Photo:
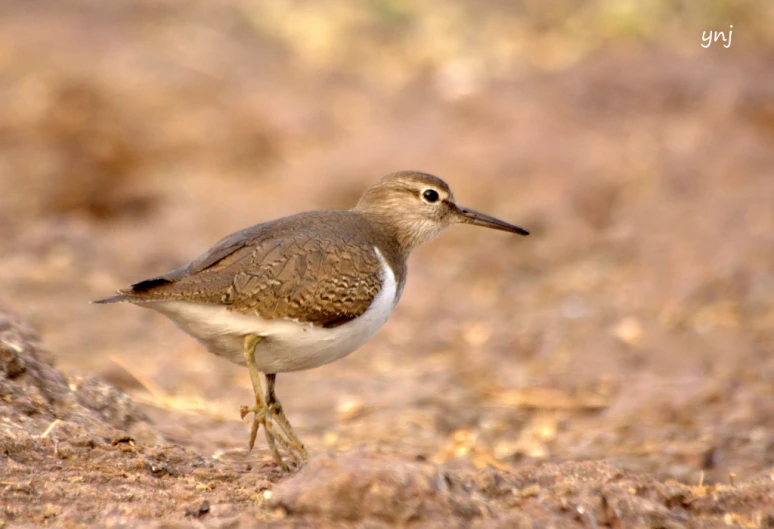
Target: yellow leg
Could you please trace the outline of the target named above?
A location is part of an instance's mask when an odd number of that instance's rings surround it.
[[[273,432],[271,421],[267,419],[267,407],[262,398],[263,392],[260,379],[260,373],[257,368],[254,357],[256,345],[263,339],[256,335],[249,335],[245,337],[243,344],[243,353],[253,387],[255,398],[255,405],[251,407],[243,406],[240,409],[240,414],[243,419],[250,413],[253,413],[253,423],[252,421],[249,443],[249,450],[253,449],[259,427],[263,423],[268,445],[273,458],[283,471],[289,470],[284,462],[277,448]]]
[[[286,437],[288,442],[293,449],[291,455],[300,462],[305,462],[309,460],[309,455],[301,440],[294,431],[291,425],[285,415],[281,404],[275,394],[275,388],[276,374],[266,374],[267,388],[265,399],[268,413],[272,418],[276,420]]]
[[[260,373],[255,363],[255,349],[262,338],[255,335],[247,335],[243,343],[243,353],[255,394],[255,405],[251,407],[243,406],[239,410],[242,418],[253,412],[253,416],[249,444],[249,450],[253,449],[259,426],[263,424],[268,446],[274,460],[284,472],[289,470],[280,453],[278,445],[294,460],[300,464],[308,460],[309,456],[303,444],[293,430],[282,409],[281,405],[274,394],[275,374],[266,375],[267,385],[266,400],[262,398],[263,392],[261,384]]]

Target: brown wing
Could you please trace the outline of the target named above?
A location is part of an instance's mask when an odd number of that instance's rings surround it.
[[[195,302],[224,304],[231,310],[246,313],[255,312],[266,319],[287,318],[329,327],[345,323],[363,314],[381,289],[381,263],[373,247],[355,237],[349,238],[307,230],[287,230],[278,238],[266,236],[265,229],[255,233],[241,232],[223,239],[208,252],[189,264],[165,275],[140,282],[121,292],[119,298],[130,301],[184,300]]]

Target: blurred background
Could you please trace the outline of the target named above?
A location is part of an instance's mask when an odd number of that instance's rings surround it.
[[[438,174],[450,184],[460,203],[526,227],[529,238],[457,227],[414,253],[403,301],[382,331],[355,355],[321,369],[279,376],[278,393],[291,420],[312,451],[358,447],[448,461],[509,466],[547,460],[607,458],[620,466],[692,482],[756,475],[774,465],[774,6],[770,1],[589,0],[503,2],[464,0],[276,1],[26,0],[0,3],[0,297],[34,323],[63,369],[101,376],[141,401],[166,439],[218,457],[243,457],[248,435],[237,409],[252,397],[247,372],[213,356],[158,314],[130,306],[94,306],[87,303],[137,280],[168,271],[194,258],[222,236],[250,225],[307,209],[352,207],[365,189],[386,173],[409,168]],[[723,39],[705,41],[708,32],[724,32]]]

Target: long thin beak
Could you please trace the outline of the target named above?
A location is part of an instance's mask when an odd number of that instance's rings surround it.
[[[515,233],[526,236],[530,233],[522,228],[503,221],[496,218],[474,210],[457,205],[458,214],[461,222],[508,232]]]

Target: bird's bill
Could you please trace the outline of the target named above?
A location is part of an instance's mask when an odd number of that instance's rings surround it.
[[[461,222],[503,231],[525,235],[529,235],[528,231],[518,226],[513,225],[496,218],[474,210],[460,206],[458,206],[458,212]]]

